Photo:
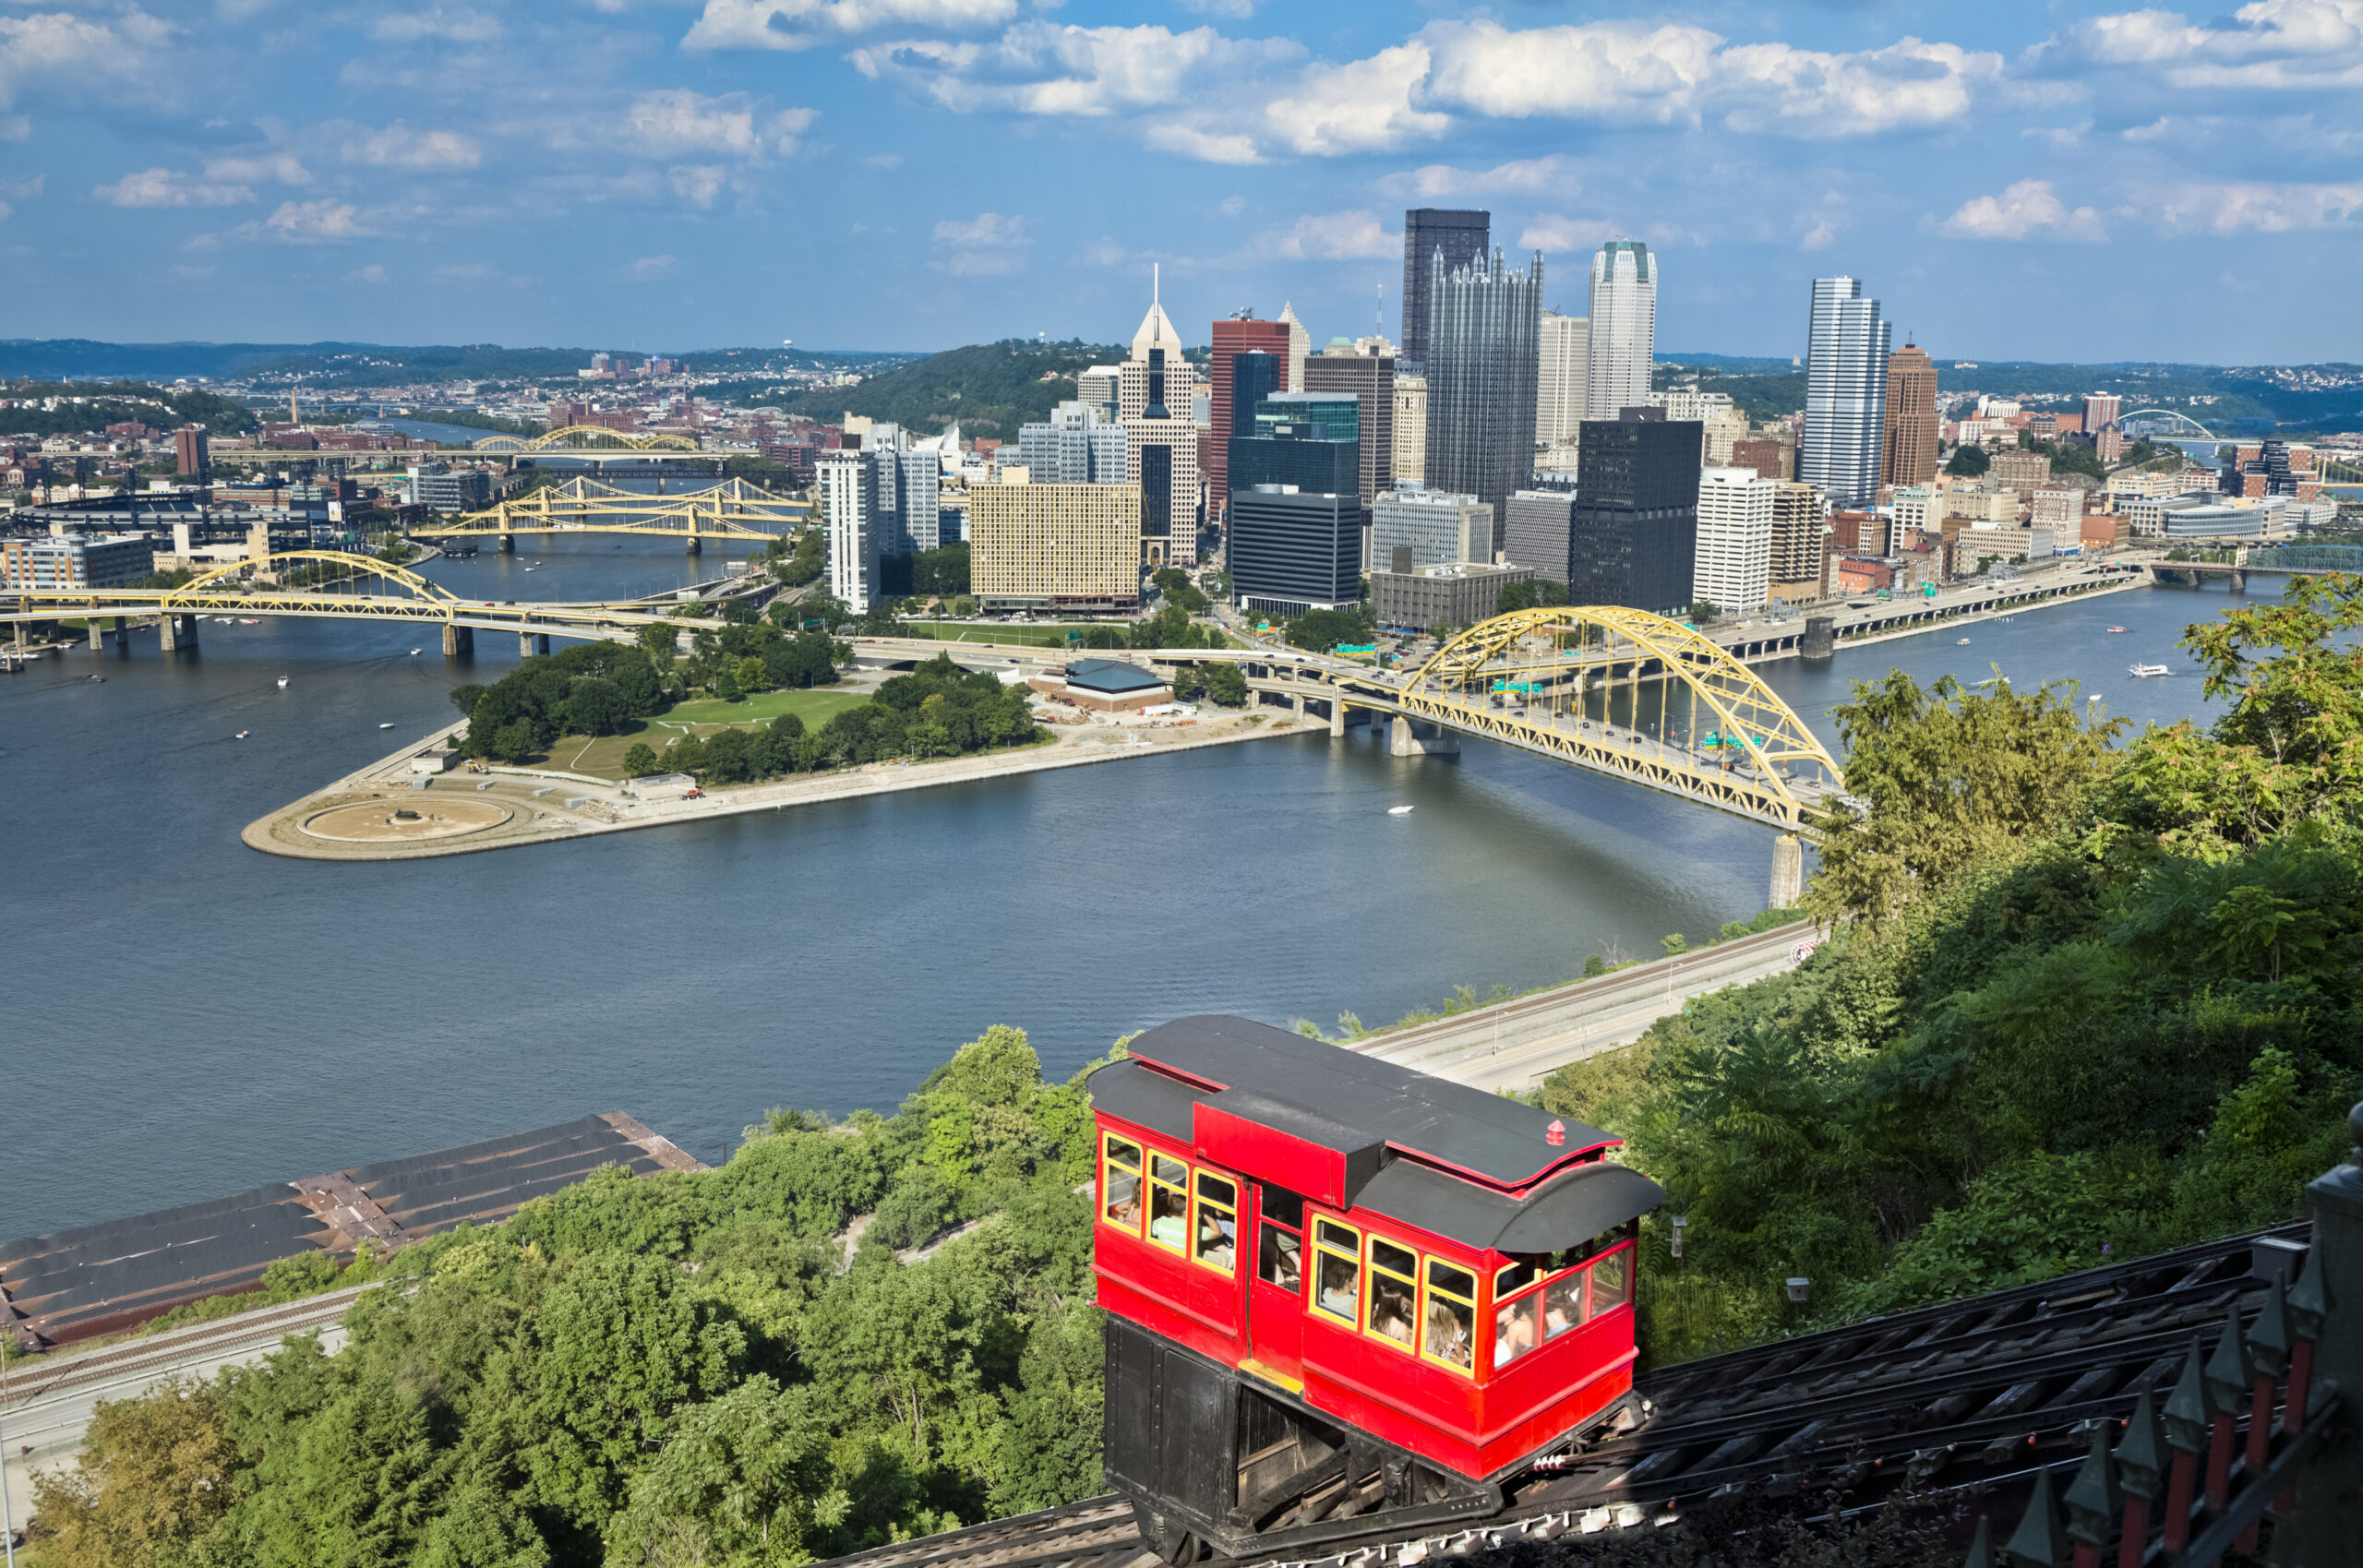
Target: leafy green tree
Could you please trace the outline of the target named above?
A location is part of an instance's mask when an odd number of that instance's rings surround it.
[[[1505,614],[1521,610],[1565,605],[1569,601],[1566,586],[1551,579],[1537,578],[1507,584],[1502,589],[1496,613]]]
[[[764,660],[759,656],[750,654],[739,660],[735,670],[736,678],[742,690],[750,694],[768,689],[771,684]]]
[[[727,666],[717,672],[714,681],[714,688],[717,697],[726,702],[735,702],[743,700],[745,693],[738,681],[735,666]]]
[[[656,753],[644,742],[636,742],[626,752],[621,763],[626,777],[642,777],[659,772],[660,765]]]
[[[480,684],[467,684],[453,688],[450,694],[450,700],[463,717],[471,716],[477,702],[486,688]]]
[[[1207,666],[1205,677],[1206,694],[1209,700],[1219,705],[1234,708],[1244,706],[1248,700],[1248,688],[1244,674],[1237,665],[1227,663]]]
[[[579,676],[571,683],[559,722],[565,732],[593,736],[614,735],[631,720],[630,705],[620,689],[612,682],[594,676]]]
[[[1950,476],[1973,478],[1983,476],[1991,467],[1991,457],[1981,445],[1965,442],[1958,446],[1945,465],[1945,472]]]
[[[1693,603],[1689,609],[1689,618],[1701,627],[1714,622],[1720,613],[1719,607],[1711,601],[1701,600]]]
[[[488,754],[498,760],[513,763],[523,761],[537,753],[541,746],[529,721],[520,719],[502,725],[489,736]]]
[[[833,1512],[829,1432],[809,1410],[810,1390],[782,1388],[770,1377],[757,1374],[714,1400],[687,1407],[663,1448],[630,1481],[629,1502],[607,1532],[610,1562],[643,1563],[702,1563],[741,1568],[795,1568],[813,1556],[807,1544],[820,1514]]]
[[[640,628],[636,635],[637,644],[654,660],[669,661],[676,653],[678,632],[673,625],[665,623],[653,623]]]
[[[233,1502],[236,1454],[213,1390],[186,1378],[173,1378],[135,1398],[98,1403],[73,1468],[40,1472],[33,1478],[33,1505],[41,1533],[40,1562],[54,1568],[160,1568],[186,1562]]]

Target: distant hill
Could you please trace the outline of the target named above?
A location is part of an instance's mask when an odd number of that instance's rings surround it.
[[[163,387],[138,381],[119,380],[102,383],[38,383],[0,381],[0,398],[81,398],[92,401],[63,403],[54,410],[36,407],[0,409],[0,434],[45,437],[102,432],[112,424],[136,422],[164,430],[195,422],[216,435],[248,434],[259,427],[255,413],[245,405],[196,389]]]
[[[1044,343],[1013,340],[951,350],[871,377],[850,388],[817,389],[782,405],[789,411],[833,421],[848,413],[894,423],[923,435],[934,435],[957,419],[965,437],[982,436],[1014,441],[1021,425],[1044,420],[1057,402],[1075,397],[1077,370],[1122,359],[1126,349],[1079,342]]]
[[[111,343],[93,340],[0,340],[0,378],[54,380],[291,377],[300,376],[307,387],[359,386],[411,379],[543,379],[570,377],[590,363],[592,349],[554,347],[507,348],[497,344],[402,346],[338,341],[294,344],[175,342],[170,343]],[[678,356],[691,368],[702,371],[864,370],[916,356],[876,353],[742,348],[688,352]]]

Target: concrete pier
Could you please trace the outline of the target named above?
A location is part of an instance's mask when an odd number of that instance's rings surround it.
[[[443,652],[446,657],[472,656],[474,652],[474,628],[447,623],[443,629]]]
[[[196,616],[167,613],[159,616],[161,650],[165,652],[174,652],[184,647],[193,650],[198,647],[198,620]]]
[[[1332,697],[1330,706],[1330,735],[1333,739],[1344,737],[1346,729],[1346,703],[1339,698]]]
[[[1388,754],[1393,757],[1403,758],[1429,755],[1457,755],[1459,750],[1457,739],[1451,732],[1432,726],[1433,733],[1426,736],[1420,736],[1414,721],[1399,715],[1391,720]]]
[[[548,653],[550,650],[549,635],[546,633],[521,632],[519,646],[521,658]]]
[[[1802,843],[1796,834],[1783,834],[1776,838],[1767,908],[1779,909],[1795,908],[1801,901],[1804,880]]]
[[[698,535],[692,534],[687,539],[686,555],[692,557],[702,556],[702,542]]]
[[[503,533],[497,536],[497,552],[506,555],[514,553],[513,534]]]
[[[1800,648],[1801,655],[1807,658],[1829,658],[1835,654],[1835,619],[1831,616],[1813,616],[1807,618]]]

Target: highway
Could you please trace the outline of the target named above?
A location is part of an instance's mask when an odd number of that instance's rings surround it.
[[[17,1527],[21,1530],[31,1508],[32,1474],[70,1465],[99,1402],[134,1398],[166,1378],[183,1374],[209,1382],[222,1367],[253,1361],[276,1349],[285,1335],[320,1330],[323,1348],[334,1352],[345,1343],[342,1317],[362,1287],[339,1290],[204,1324],[134,1338],[90,1351],[54,1353],[9,1364],[0,1405],[0,1449],[4,1449],[9,1510]]]
[[[1350,1049],[1485,1090],[1529,1091],[1559,1067],[1636,1039],[1655,1022],[1697,997],[1791,970],[1819,939],[1813,921],[1801,922],[1413,1026],[1385,1031],[1350,1044]]]

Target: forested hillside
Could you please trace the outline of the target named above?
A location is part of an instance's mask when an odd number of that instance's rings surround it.
[[[215,435],[247,434],[260,427],[257,414],[245,404],[201,390],[132,381],[78,383],[18,380],[0,383],[0,398],[18,406],[0,407],[0,434],[50,436],[102,432],[111,424],[137,422],[162,430],[194,422]],[[54,408],[41,405],[58,399]]]
[[[2194,629],[2190,640],[2231,709],[2212,731],[2089,724],[2072,690],[1920,688],[1900,673],[1844,706],[1848,787],[1868,816],[1824,824],[1811,897],[1834,936],[1797,972],[1697,1002],[1642,1041],[1556,1075],[1544,1103],[1617,1131],[1671,1199],[1645,1226],[1640,1301],[1645,1355],[1659,1363],[1842,1316],[1891,1311],[2292,1217],[2302,1183],[2339,1155],[2345,1107],[2363,1089],[2354,981],[2363,958],[2363,582],[2331,579]],[[775,1111],[719,1171],[630,1179],[616,1171],[530,1204],[504,1227],[453,1233],[395,1255],[350,1317],[352,1345],[334,1358],[298,1339],[265,1362],[101,1409],[78,1473],[42,1481],[32,1568],[788,1564],[1098,1491],[1101,1348],[1089,1271],[1089,1106],[1080,1079],[1046,1085],[1023,1033],[997,1026],[964,1047],[889,1118],[860,1112],[846,1125]],[[1751,1562],[1846,1561],[1840,1547],[1790,1556],[1770,1526]],[[905,1250],[967,1219],[982,1223],[923,1259]],[[1667,1256],[1665,1220],[1690,1218],[1685,1258]],[[1802,1311],[1781,1289],[1793,1275],[1813,1281]]]
[[[1841,708],[1848,791],[1872,803],[1866,821],[1827,824],[1809,901],[1837,926],[1833,940],[1797,972],[1698,1001],[1629,1049],[1577,1064],[1546,1084],[1545,1104],[1626,1135],[1626,1157],[1668,1189],[1643,1273],[1646,1347],[1657,1359],[1680,1359],[1820,1320],[1895,1311],[2291,1218],[2302,1184],[2341,1156],[2346,1107],[2363,1094],[2356,982],[2363,953],[2363,581],[2297,582],[2285,604],[2231,612],[2186,639],[2208,668],[2208,690],[2237,703],[2210,735],[2185,724],[2129,737],[2085,722],[2074,689],[1921,689],[1899,672]],[[1673,1214],[1689,1215],[1685,1258],[1667,1258],[1662,1227]],[[1781,1281],[1813,1280],[1805,1311],[1788,1306]]]
[[[1044,421],[1057,402],[1076,397],[1075,372],[1096,364],[1112,363],[1125,356],[1122,349],[1072,342],[1046,344],[1013,340],[951,350],[872,377],[850,388],[816,389],[786,404],[789,411],[833,422],[847,413],[894,423],[923,435],[938,434],[951,422],[958,420],[965,437],[983,436],[1014,442],[1023,423]]]

